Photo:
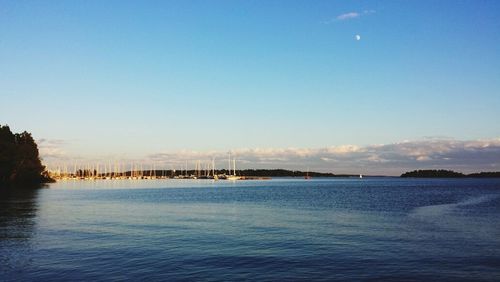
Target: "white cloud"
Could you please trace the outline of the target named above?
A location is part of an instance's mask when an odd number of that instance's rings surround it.
[[[327,152],[329,153],[338,154],[343,154],[357,152],[361,150],[361,148],[355,145],[343,145],[341,146],[334,146],[327,148]]]
[[[66,143],[64,140],[54,139],[38,139],[37,143],[39,150],[40,156],[41,156],[43,160],[58,159],[65,159],[66,155],[65,151],[63,147],[64,147]]]
[[[360,17],[360,14],[357,12],[348,12],[350,13],[345,13],[337,16],[336,19],[339,21],[347,20],[356,18]]]
[[[375,13],[377,12],[374,10],[364,10],[360,12],[354,11],[353,11],[341,14],[337,16],[333,19],[327,21],[324,23],[329,24],[335,22],[350,20],[362,17],[363,16]]]

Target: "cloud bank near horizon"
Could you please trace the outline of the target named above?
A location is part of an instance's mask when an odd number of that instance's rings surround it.
[[[405,141],[396,143],[364,146],[351,145],[333,146],[321,148],[244,148],[231,150],[231,154],[236,158],[238,168],[280,168],[296,170],[311,170],[335,173],[397,175],[409,170],[418,169],[451,169],[467,173],[481,171],[500,171],[500,138],[483,140],[470,140],[466,141],[445,139],[410,141]],[[147,166],[154,163],[157,168],[178,169],[188,163],[188,168],[193,168],[195,162],[199,160],[203,163],[208,163],[215,159],[217,168],[227,168],[228,151],[194,151],[186,150],[174,152],[163,152],[153,153],[138,159],[124,159],[117,155],[104,159],[94,158],[72,157],[64,152],[64,141],[40,139],[39,142],[40,154],[49,167],[56,165],[72,165],[76,162],[80,163],[93,162],[105,163],[110,162],[122,162],[126,165],[132,163],[143,163]]]

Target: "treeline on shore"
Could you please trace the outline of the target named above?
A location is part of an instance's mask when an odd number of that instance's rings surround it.
[[[268,177],[303,177],[307,175],[313,177],[353,177],[357,175],[340,174],[313,172],[296,171],[281,169],[245,169],[243,170],[238,170],[236,171],[239,176],[245,176]]]
[[[237,176],[254,177],[302,177],[306,176],[317,177],[359,177],[359,175],[339,174],[315,172],[295,171],[283,169],[244,169],[235,171]],[[120,176],[132,176],[134,173],[143,176],[149,177],[154,176],[158,177],[161,176],[170,177],[186,175],[187,176],[193,176],[202,177],[207,175],[207,172],[202,170],[192,170],[147,170],[131,172],[132,171],[127,171],[117,174]],[[86,177],[98,175],[99,176],[111,176],[115,173],[99,173],[95,170],[77,170],[75,174],[76,177]],[[235,172],[224,169],[220,169],[213,171],[209,171],[208,174],[225,175],[233,174]]]
[[[440,169],[442,170],[416,170],[408,172],[402,173],[401,177],[430,178],[500,178],[500,172],[483,172],[467,174],[450,170],[446,170]]]
[[[30,133],[25,131],[21,133],[13,133],[7,125],[3,126],[0,126],[0,185],[2,186],[14,184],[39,184],[53,181],[46,172],[44,167],[41,162],[37,145]]]

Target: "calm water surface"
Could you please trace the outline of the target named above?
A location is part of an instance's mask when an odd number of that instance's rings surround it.
[[[9,281],[29,280],[46,281],[103,280],[280,280],[454,280],[500,281],[500,179],[463,179],[459,180],[431,179],[366,178],[362,179],[277,179],[269,181],[214,182],[199,180],[85,181],[62,181],[43,189],[0,191],[0,280]]]

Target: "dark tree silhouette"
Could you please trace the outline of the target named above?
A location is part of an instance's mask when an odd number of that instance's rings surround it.
[[[416,171],[407,172],[401,175],[401,177],[408,177],[427,178],[458,178],[465,177],[465,175],[461,173],[452,171],[450,170],[414,170]]]
[[[498,172],[484,172],[474,173],[467,175],[467,177],[482,178],[500,178],[500,172],[496,171]]]
[[[42,183],[51,181],[46,172],[44,167],[41,162],[37,145],[30,133],[25,131],[21,133],[13,134],[8,126],[0,126],[0,184],[23,183]]]
[[[458,172],[447,170],[439,169],[441,170],[415,170],[410,172],[406,172],[401,175],[401,177],[428,178],[461,178],[465,177],[470,178],[500,178],[500,172],[481,172],[477,173],[465,174]]]

